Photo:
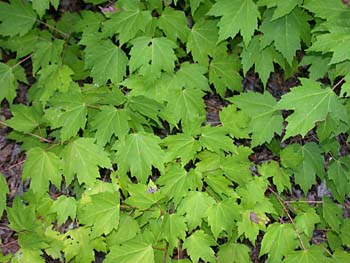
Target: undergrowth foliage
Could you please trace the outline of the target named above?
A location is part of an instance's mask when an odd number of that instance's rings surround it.
[[[101,0],[85,0],[78,12],[65,11],[58,0],[11,0],[0,4],[0,39],[3,55],[0,65],[0,101],[9,103],[12,117],[0,123],[12,129],[7,138],[17,141],[26,155],[21,179],[31,184],[24,194],[19,194],[10,202],[6,202],[8,187],[4,176],[0,177],[0,213],[10,221],[8,227],[16,231],[20,248],[16,255],[2,255],[1,262],[45,262],[45,258],[55,259],[59,262],[94,262],[96,254],[105,255],[104,262],[140,262],[144,263],[163,262],[251,262],[260,258],[261,262],[350,262],[350,221],[349,217],[350,169],[349,156],[340,149],[339,136],[346,139],[350,128],[349,110],[350,50],[350,10],[345,1],[337,0],[257,0],[119,0],[111,5]],[[266,88],[271,73],[277,69],[284,72],[286,78],[296,73],[301,66],[308,71],[294,88],[277,95]],[[206,120],[205,95],[217,93],[224,102],[219,114],[219,126]],[[254,70],[265,87],[263,92],[242,90],[243,75]],[[14,104],[18,85],[29,85],[28,100],[26,104]],[[260,149],[268,150],[273,157],[258,163],[251,157]]]

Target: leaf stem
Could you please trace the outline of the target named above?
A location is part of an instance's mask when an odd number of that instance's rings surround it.
[[[284,200],[280,197],[278,193],[277,193],[269,186],[268,188],[270,192],[272,192],[276,197],[281,205],[283,209],[286,213],[290,221],[294,228],[296,233],[299,240],[299,242],[303,250],[305,251],[307,250],[301,237],[298,229],[294,221],[285,205]]]
[[[11,67],[13,69],[17,67],[18,66],[32,57],[32,54],[31,54],[27,56]]]
[[[168,252],[169,244],[167,241],[166,243],[163,259],[163,263],[166,263],[167,261],[167,256]]]
[[[338,86],[344,82],[344,77],[342,78],[333,86],[332,90],[334,91]]]
[[[51,29],[61,34],[64,38],[68,39],[70,36],[70,34],[64,32],[49,24],[43,21],[39,20],[36,21],[41,24],[42,24]]]

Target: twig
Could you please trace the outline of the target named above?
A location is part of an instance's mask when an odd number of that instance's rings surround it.
[[[7,171],[13,168],[14,167],[15,167],[24,163],[26,160],[23,160],[10,166],[3,170],[3,171]]]
[[[292,203],[302,203],[317,204],[323,204],[323,201],[314,201],[300,200],[294,201],[295,200],[291,201],[282,201],[287,204]]]
[[[299,242],[303,250],[305,251],[307,250],[300,235],[299,231],[295,224],[293,219],[289,213],[288,210],[285,205],[283,200],[281,198],[278,193],[277,193],[269,186],[268,188],[276,197],[281,205],[283,209],[286,213],[290,221],[294,228],[296,233],[299,240]]]
[[[342,85],[342,81],[343,83],[345,79],[343,78],[345,77],[341,78],[333,87],[332,90],[335,90],[341,83]]]
[[[11,67],[13,69],[17,67],[18,66],[32,57],[32,54],[31,54],[27,56]]]
[[[166,241],[166,245],[163,258],[163,263],[166,263],[167,261],[167,256],[169,245],[168,241],[167,243]]]

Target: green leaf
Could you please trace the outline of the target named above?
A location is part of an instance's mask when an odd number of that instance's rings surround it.
[[[63,225],[61,224],[65,223],[69,216],[72,221],[75,220],[77,207],[76,201],[74,198],[61,195],[54,201],[50,209],[50,212],[58,214],[57,215],[57,221],[58,225]]]
[[[5,97],[11,104],[16,95],[17,82],[16,82],[12,67],[0,62],[0,82],[2,83],[2,87],[0,90],[0,103]],[[0,3],[0,5],[2,4],[4,3]]]
[[[333,33],[323,34],[316,37],[316,40],[308,50],[309,51],[321,52],[324,54],[329,53],[333,53],[332,58],[329,64],[334,64],[342,62],[346,60],[350,60],[350,56],[347,51],[347,44],[350,39],[348,32],[344,33]]]
[[[79,222],[87,226],[92,226],[92,237],[97,237],[103,234],[108,235],[113,229],[117,229],[119,224],[119,215],[120,201],[119,192],[102,192],[97,194],[91,195],[91,202],[87,203],[82,202],[79,206],[78,215]]]
[[[260,18],[260,14],[256,5],[252,0],[218,0],[212,7],[208,13],[210,15],[221,17],[220,21],[218,22],[219,32],[219,41],[224,40],[231,36],[233,39],[240,30],[245,45],[248,45],[254,33],[258,26],[258,19]]]
[[[198,178],[197,174],[192,172],[188,172],[183,168],[179,165],[169,165],[165,173],[157,180],[157,184],[161,186],[162,192],[166,194],[173,199],[176,205],[180,204],[181,199],[186,196],[189,190],[195,190],[198,184],[198,179],[200,182],[201,178]]]
[[[235,90],[240,91],[241,89],[241,85],[242,79],[239,73],[240,67],[241,69],[240,63],[237,56],[232,54],[227,54],[226,52],[222,52],[214,56],[215,57],[210,61],[209,70],[209,79],[210,83],[214,85],[217,92],[223,97],[224,97],[227,88],[231,90]]]
[[[265,177],[270,178],[268,177],[272,177],[273,183],[276,185],[278,193],[282,193],[285,189],[291,190],[290,174],[284,169],[281,167],[279,165],[276,161],[272,161],[268,163],[263,163],[259,169],[259,173]]]
[[[343,213],[342,209],[338,205],[331,201],[329,197],[325,195],[323,197],[323,217],[328,225],[332,228],[331,229],[338,233],[339,233],[340,227],[342,220],[342,213]]]
[[[211,151],[219,153],[222,151],[229,152],[236,152],[236,148],[233,143],[232,139],[226,136],[226,130],[221,127],[204,126],[203,128],[202,126],[202,133],[199,139],[200,144],[204,147]]]
[[[38,111],[35,107],[18,104],[19,105],[15,105],[11,106],[11,110],[13,117],[10,119],[6,121],[6,124],[10,126],[12,128],[17,131],[24,132],[31,132],[35,129],[40,125],[42,116],[40,115]]]
[[[231,137],[238,138],[247,138],[249,137],[248,133],[249,116],[245,113],[243,111],[239,111],[235,105],[228,105],[228,106],[222,109],[219,114],[220,116],[220,120],[224,129],[228,132]]]
[[[340,229],[340,235],[342,242],[342,244],[346,246],[350,246],[350,238],[348,232],[349,234],[350,228],[350,219],[348,218],[346,219],[344,219],[344,221]]]
[[[216,244],[215,240],[214,240],[202,230],[198,230],[195,232],[189,237],[184,241],[183,246],[187,251],[193,263],[194,262],[199,262],[200,257],[203,261],[209,262],[215,262],[214,252],[211,248],[211,246],[215,246]]]
[[[185,214],[185,218],[187,223],[188,223],[189,230],[191,230],[198,226],[200,226],[203,218],[205,217],[205,213],[209,207],[213,205],[215,202],[213,198],[206,193],[205,192],[191,191],[184,198],[180,204],[178,209],[178,213],[181,215]]]
[[[95,144],[94,143],[95,140],[91,138],[79,138],[66,145],[61,154],[63,161],[63,173],[66,179],[66,184],[68,184],[72,181],[75,174],[77,175],[78,180],[80,184],[84,183],[88,185],[93,184],[96,180],[96,178],[100,177],[98,166],[108,168],[111,166],[111,163],[107,153],[103,149],[102,147]]]
[[[308,17],[301,9],[297,7],[289,14],[274,20],[273,17],[273,11],[274,10],[270,9],[266,12],[266,16],[262,23],[260,29],[264,34],[262,38],[262,45],[265,47],[269,45],[273,42],[277,50],[281,52],[288,62],[291,65],[296,52],[301,47],[300,43],[302,38],[303,42],[308,42],[310,27],[308,23]]]
[[[152,18],[151,14],[149,10],[141,11],[137,6],[133,6],[133,8],[129,9],[123,9],[116,12],[110,17],[110,19],[105,22],[103,26],[103,33],[107,35],[107,36],[111,36],[118,33],[118,38],[121,45],[129,41],[135,37],[139,32],[145,32],[146,26],[150,22]]]
[[[249,263],[251,262],[250,257],[250,249],[245,245],[237,243],[232,243],[230,242],[220,247],[220,249],[218,253],[218,258],[221,262],[242,263]]]
[[[325,120],[328,114],[336,114],[337,118],[343,119],[344,113],[343,115],[344,108],[337,95],[329,88],[321,88],[318,82],[308,79],[301,79],[302,86],[297,87],[293,89],[287,94],[282,97],[278,104],[279,109],[294,110],[293,114],[287,117],[286,121],[288,122],[284,139],[300,134],[300,135],[304,136],[314,127],[316,122]]]
[[[189,121],[193,121],[193,119],[200,118],[204,120],[205,116],[205,107],[204,102],[202,98],[204,95],[203,91],[186,88],[188,89],[176,89],[172,91],[169,95],[169,101],[166,109],[164,114],[167,118],[171,124],[176,125],[181,120],[185,122]]]
[[[133,238],[140,232],[140,228],[139,225],[135,219],[130,216],[123,213],[120,213],[120,220],[119,225],[117,230],[113,230],[108,236],[107,234],[106,241],[108,248],[117,244],[123,244],[127,241]]]
[[[196,153],[201,150],[201,146],[198,140],[189,135],[179,133],[179,134],[167,136],[161,143],[167,147],[166,155],[165,159],[167,160],[165,161],[172,161],[176,159],[177,158],[181,158],[182,164],[185,165],[191,160],[194,159]]]
[[[31,5],[24,1],[20,0],[11,0],[10,3],[0,2],[0,34],[6,36],[12,37],[18,34],[22,36],[32,29],[33,26],[36,21],[36,14],[32,9]]]
[[[282,125],[283,119],[280,112],[277,107],[277,103],[270,93],[266,92],[263,94],[255,93],[249,92],[251,93],[243,93],[237,96],[227,99],[236,105],[251,118],[251,120],[248,128],[251,133],[252,131],[252,147],[262,144],[265,142],[270,142],[273,137],[275,133],[280,134],[282,130]]]
[[[284,263],[316,263],[323,262],[327,263],[334,262],[329,258],[327,258],[324,254],[324,250],[319,246],[314,245],[309,248],[304,250],[294,251],[288,254],[283,262]],[[340,261],[334,261],[337,262],[342,262]]]
[[[3,212],[6,206],[6,200],[7,200],[6,196],[9,192],[9,189],[7,185],[7,182],[3,174],[1,172],[0,175],[0,209],[0,217],[2,217]]]
[[[172,249],[178,246],[178,239],[186,240],[185,239],[186,235],[186,231],[187,229],[184,217],[181,216],[177,214],[171,214],[169,215],[165,215],[162,222],[161,229],[161,236],[166,239],[169,243],[169,248]]]
[[[284,66],[284,60],[280,53],[276,51],[274,47],[271,45],[263,47],[261,43],[261,36],[254,36],[248,46],[243,48],[241,55],[242,60],[241,61],[243,68],[243,72],[246,74],[254,64],[255,73],[256,71],[265,86],[270,76],[270,73],[274,71],[274,62],[276,62],[282,66]]]
[[[207,72],[207,68],[201,65],[197,64],[191,64],[187,62],[186,62],[182,64],[181,63],[181,68],[177,71],[173,81],[172,81],[170,85],[176,88],[180,88],[180,87],[184,88],[199,89],[205,91],[209,91],[210,89],[207,78],[205,75]]]
[[[288,1],[268,0],[261,0],[257,3],[260,5],[267,5],[268,8],[275,7],[274,13],[272,19],[273,20],[277,19],[290,13],[296,6],[300,6],[301,5],[303,1],[302,0]]]
[[[137,69],[141,75],[148,76],[156,78],[160,77],[162,70],[166,72],[172,73],[174,70],[175,64],[174,62],[178,59],[175,55],[174,50],[177,46],[174,42],[166,38],[162,37],[156,38],[144,37],[140,37],[131,41],[132,46],[130,53],[131,58],[129,63],[130,71],[134,73]]]
[[[239,218],[239,214],[235,211],[238,207],[236,202],[234,198],[229,198],[217,204],[215,204],[208,208],[206,212],[206,215],[208,219],[208,223],[210,227],[215,239],[217,239],[222,231],[226,231],[227,234],[230,234],[234,227],[233,222]]]
[[[300,233],[305,233],[305,234],[309,239],[312,238],[315,226],[315,224],[319,223],[320,222],[320,218],[313,208],[311,208],[302,213],[297,214],[297,215],[294,220],[297,228]]]
[[[300,185],[305,194],[306,194],[311,187],[316,181],[316,174],[323,179],[324,171],[324,163],[320,148],[316,143],[310,142],[302,146],[299,144],[291,144],[281,151],[281,162],[283,166],[287,168],[291,168],[294,173],[295,179],[295,183]]]
[[[43,89],[41,93],[40,100],[45,104],[52,95],[58,90],[63,93],[68,91],[72,81],[71,77],[74,73],[71,68],[65,65],[61,66],[55,65],[49,65],[40,70],[38,73],[40,75],[39,84]]]
[[[93,262],[95,259],[95,255],[94,250],[104,252],[106,252],[105,244],[103,238],[101,237],[96,238],[92,238],[90,229],[85,227],[80,227],[69,231],[65,234],[66,238],[64,242],[64,246],[63,250],[66,260],[71,261],[74,257],[75,261],[73,262]]]
[[[40,148],[31,148],[27,153],[27,159],[24,165],[22,179],[31,178],[31,188],[34,192],[39,193],[47,192],[50,182],[59,187],[61,183],[60,161],[57,155],[51,152],[48,152]]]
[[[86,49],[85,69],[91,69],[91,75],[96,83],[101,84],[105,84],[109,80],[115,84],[121,82],[126,74],[126,67],[128,63],[128,59],[126,55],[123,50],[115,45],[110,41],[100,41],[102,42],[97,42],[93,45],[89,45]]]
[[[135,241],[132,240],[127,242],[120,246],[112,246],[104,261],[106,263],[112,263],[116,262],[125,263],[132,263],[139,262],[150,263],[154,263],[154,253],[153,249],[152,244]]]
[[[95,137],[97,138],[97,143],[101,145],[105,145],[110,140],[113,135],[118,136],[116,137],[121,138],[128,134],[130,128],[128,122],[129,117],[126,111],[122,109],[118,109],[112,106],[102,106],[99,113],[95,116],[91,123],[92,130],[97,130]]]
[[[54,7],[56,11],[57,9],[59,4],[59,0],[33,0],[33,8],[39,16],[41,19],[45,13],[45,11],[49,9],[50,5],[50,2]]]
[[[80,91],[73,90],[69,92],[61,94],[56,94],[49,102],[57,107],[52,107],[46,110],[45,115],[51,125],[51,128],[61,128],[60,133],[62,141],[65,141],[73,137],[78,133],[79,129],[84,128],[86,123],[87,107],[80,92]]]
[[[60,39],[56,39],[52,41],[51,40],[43,39],[45,40],[38,41],[35,46],[35,50],[33,56],[33,73],[35,73],[41,68],[43,68],[51,64],[60,64],[61,60],[62,60],[61,55],[63,48],[65,42],[64,41]]]
[[[17,196],[16,196],[13,201],[12,206],[11,208],[7,207],[6,210],[8,218],[10,223],[9,227],[14,230],[18,232],[23,231],[32,231],[40,224],[36,217],[35,213],[34,206],[24,206],[21,199]]]
[[[350,168],[349,157],[345,156],[338,159],[333,158],[334,161],[331,162],[328,169],[327,174],[328,172],[328,178],[333,181],[336,186],[336,190],[343,199],[350,191],[350,181],[349,172]]]
[[[178,39],[184,42],[187,40],[187,35],[188,37],[189,30],[187,26],[187,20],[184,11],[179,11],[169,7],[166,7],[159,18],[158,23],[158,27],[163,30],[163,31],[167,37],[168,38],[176,43],[177,39]]]
[[[195,23],[191,30],[187,40],[186,49],[187,52],[191,52],[193,60],[204,66],[207,66],[209,60],[208,56],[213,56],[213,50],[215,49],[218,38],[218,30],[216,26],[216,21],[208,20],[201,19]]]
[[[128,204],[142,210],[145,210],[149,208],[155,204],[161,199],[165,196],[162,193],[162,191],[158,191],[151,193],[147,192],[148,188],[146,185],[142,184],[129,184],[127,189],[130,196],[124,201]]]
[[[126,174],[126,172],[130,170],[132,175],[136,177],[140,182],[146,182],[149,175],[151,175],[151,171],[152,165],[162,171],[163,169],[163,161],[164,155],[162,150],[159,145],[161,141],[160,142],[160,138],[152,134],[146,133],[136,133],[127,135],[124,139],[117,141],[113,147],[117,152],[115,158],[119,170],[121,174]]]
[[[282,257],[293,251],[296,247],[298,245],[297,236],[292,224],[286,223],[283,224],[275,223],[268,227],[261,244],[261,249],[259,255],[268,254],[269,262],[281,262]]]

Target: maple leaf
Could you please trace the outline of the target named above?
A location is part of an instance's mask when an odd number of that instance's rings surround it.
[[[169,215],[165,215],[162,222],[161,229],[161,236],[166,239],[169,243],[169,248],[172,249],[178,246],[178,239],[180,239],[184,240],[186,236],[186,231],[187,229],[184,217],[181,216],[177,214],[171,214]]]
[[[272,161],[268,163],[263,163],[259,169],[259,173],[263,176],[267,177],[272,177],[273,183],[276,185],[278,193],[282,193],[285,189],[291,190],[290,174],[284,169],[281,167],[279,165],[276,161]]]
[[[32,6],[33,8],[39,16],[41,19],[45,13],[45,11],[49,9],[51,3],[52,5],[55,9],[56,10],[58,9],[59,1],[60,0],[33,0],[32,2]]]
[[[342,13],[346,13],[348,11],[347,9],[342,2],[343,1],[338,1],[326,0],[322,2],[322,5],[319,5],[317,0],[305,0],[303,6],[305,8],[316,15],[316,16],[322,18],[327,19],[334,18],[332,17],[340,18]]]
[[[120,201],[119,192],[101,192],[101,193],[90,195],[91,201],[87,203],[83,202],[80,205],[78,211],[78,216],[79,222],[87,226],[92,226],[92,238],[97,237],[103,234],[108,235],[113,229],[117,229],[119,224],[119,203]]]
[[[166,72],[172,73],[174,69],[175,65],[174,63],[177,59],[173,49],[174,49],[178,46],[174,42],[164,37],[152,38],[143,36],[135,39],[131,42],[132,46],[130,53],[131,58],[129,63],[130,71],[133,72],[139,69],[139,73],[142,75],[149,76],[156,78],[160,77],[162,70]]]
[[[64,245],[63,250],[66,260],[70,261],[75,258],[75,262],[93,262],[95,258],[94,250],[104,252],[106,252],[106,249],[104,241],[102,237],[93,238],[91,235],[91,229],[86,227],[78,227],[80,228],[72,229],[65,233],[66,238],[64,241]]]
[[[329,179],[333,181],[336,186],[336,190],[342,198],[350,191],[350,179],[348,175],[349,173],[350,167],[349,163],[350,163],[349,157],[345,156],[340,158],[339,159],[333,158],[333,160],[330,164],[327,172],[328,176]]]
[[[131,8],[122,9],[112,15],[109,20],[105,21],[103,27],[103,33],[108,36],[111,36],[115,34],[118,34],[119,41],[121,45],[127,42],[135,37],[140,31],[145,33],[146,25],[150,22],[152,18],[151,13],[148,9],[143,11],[139,9],[137,5],[136,5]]]
[[[219,41],[225,40],[229,37],[234,38],[240,30],[244,42],[247,47],[258,25],[258,19],[260,18],[260,14],[256,5],[252,0],[218,0],[212,7],[208,13],[208,15],[212,15],[218,17],[222,17],[218,23],[219,31]]]
[[[87,46],[86,50],[85,69],[91,69],[91,75],[96,83],[101,84],[105,84],[109,80],[113,83],[121,82],[126,74],[126,67],[128,63],[128,59],[126,55],[123,50],[115,45],[110,41],[104,41],[96,42],[95,44]]]
[[[207,72],[207,68],[199,64],[191,64],[187,62],[181,64],[181,68],[177,71],[173,79],[169,85],[178,88],[183,87],[181,88],[186,88],[199,89],[205,91],[210,91],[210,87],[209,86],[207,77],[205,75]]]
[[[128,186],[128,191],[130,196],[125,200],[126,203],[139,209],[145,210],[149,208],[155,204],[164,197],[163,192],[161,191],[157,191],[152,193],[148,192],[149,187],[148,187],[144,184],[134,184]]]
[[[18,34],[22,36],[32,29],[33,26],[36,21],[36,14],[32,9],[31,5],[21,0],[11,0],[10,3],[0,2],[0,34],[6,36],[10,36],[10,37],[14,36]]]
[[[9,189],[7,185],[7,182],[3,174],[1,172],[0,175],[0,208],[0,215],[1,217],[6,206],[6,196],[9,192]]]
[[[81,127],[83,129],[86,123],[87,108],[82,96],[79,90],[72,90],[67,93],[58,94],[51,99],[50,103],[58,107],[52,107],[46,110],[44,116],[48,119],[50,124],[53,129],[61,127],[60,133],[62,141],[65,141],[75,136]]]
[[[297,228],[300,232],[305,233],[305,234],[308,238],[312,238],[312,237],[314,230],[315,224],[319,223],[320,222],[320,218],[318,214],[316,213],[314,209],[310,208],[304,212],[297,215],[294,220]]]
[[[242,111],[238,111],[236,106],[234,105],[228,105],[228,106],[222,109],[219,114],[221,123],[224,128],[229,134],[231,137],[240,138],[247,138],[249,137],[248,133],[249,116]]]
[[[200,257],[203,261],[209,262],[215,262],[214,252],[211,248],[211,246],[215,246],[216,244],[215,240],[214,240],[202,230],[198,230],[192,234],[191,235],[191,236],[186,239],[183,244],[183,248],[185,248],[190,256],[192,262],[199,262]]]
[[[278,63],[279,65],[284,66],[284,60],[280,53],[275,50],[275,48],[271,45],[265,46],[267,47],[262,46],[261,41],[262,36],[254,36],[247,47],[243,47],[243,52],[242,50],[241,56],[242,60],[241,61],[243,68],[243,72],[246,74],[254,64],[255,73],[256,71],[265,86],[270,76],[270,73],[274,71],[274,62]]]
[[[322,214],[325,221],[331,228],[333,230],[337,233],[339,233],[341,224],[343,220],[342,218],[342,214],[343,212],[341,208],[331,200],[328,196],[324,195],[323,198],[323,207]]]
[[[152,245],[148,243],[144,242],[140,242],[135,240],[131,240],[124,243],[120,246],[114,246],[110,247],[110,252],[106,256],[104,263],[113,263],[117,262],[132,263],[138,262],[149,263],[154,263],[154,253]]]
[[[214,85],[217,92],[223,97],[224,97],[227,88],[231,90],[235,90],[240,91],[241,87],[242,78],[239,73],[241,66],[237,55],[229,54],[225,51],[223,52],[216,52],[213,58],[210,62],[209,69],[209,79],[210,83]]]
[[[192,15],[194,15],[195,11],[197,10],[201,3],[205,2],[205,0],[190,0],[190,4],[191,10]]]
[[[127,241],[132,239],[140,232],[140,228],[139,225],[135,219],[128,215],[123,213],[120,213],[120,220],[119,225],[117,230],[113,230],[110,234],[108,234],[106,238],[106,242],[108,247],[111,247],[118,244],[123,244]]]
[[[15,98],[16,94],[17,83],[14,75],[12,67],[0,62],[0,82],[2,83],[2,87],[0,90],[0,103],[5,97],[10,103]]]
[[[152,165],[162,171],[163,169],[163,162],[164,154],[162,150],[159,145],[161,141],[160,138],[152,134],[139,132],[141,133],[136,133],[127,135],[124,139],[117,141],[113,147],[114,150],[118,150],[115,156],[115,159],[118,165],[118,169],[123,175],[130,169],[132,175],[136,177],[140,182],[146,182],[149,175],[151,175],[151,171]]]
[[[178,213],[181,215],[185,214],[185,218],[187,223],[188,223],[189,230],[191,230],[198,226],[200,226],[202,221],[202,218],[205,217],[205,213],[210,206],[211,206],[215,203],[214,199],[204,192],[192,191],[187,194],[180,204],[178,208]]]
[[[347,45],[350,40],[350,35],[345,32],[341,32],[337,33],[329,33],[316,36],[316,41],[312,45],[307,51],[312,52],[312,51],[317,52],[322,52],[323,54],[332,53],[332,58],[329,63],[330,65],[342,62],[350,59],[350,55],[348,51],[348,45]]]
[[[183,165],[185,165],[192,159],[194,159],[195,154],[199,151],[201,150],[201,146],[198,140],[197,140],[193,137],[189,135],[183,134],[177,134],[175,135],[170,135],[165,138],[162,142],[163,145],[167,146],[168,149],[166,153],[166,158],[165,158],[167,161],[171,161],[177,158],[181,158]]]
[[[322,178],[324,174],[323,161],[323,157],[319,146],[313,142],[310,143],[306,143],[303,147],[299,144],[291,144],[281,151],[281,162],[284,167],[291,168],[294,173],[295,178],[295,182],[300,185],[305,194],[315,182],[316,178],[316,174]]]
[[[251,262],[250,257],[250,249],[245,245],[237,243],[231,243],[231,242],[219,247],[218,258],[221,262],[243,263],[249,263]]]
[[[124,109],[118,109],[112,106],[102,106],[99,113],[95,116],[91,123],[92,129],[97,131],[95,136],[97,139],[97,143],[101,145],[105,145],[108,141],[109,142],[113,134],[119,138],[120,138],[128,134],[129,128],[128,121],[129,117],[127,113]]]
[[[290,110],[294,110],[293,114],[287,117],[288,125],[286,129],[286,133],[284,136],[284,140],[288,138],[299,134],[303,136],[314,127],[315,123],[320,121],[324,121],[328,114],[337,113],[341,113],[336,115],[343,118],[344,114],[340,111],[344,111],[344,107],[335,93],[330,88],[321,88],[319,83],[309,79],[301,79],[302,86],[297,87],[293,89],[287,94],[282,97],[278,104],[278,108]]]
[[[226,136],[226,131],[224,128],[220,127],[204,126],[202,129],[201,135],[199,139],[199,143],[204,147],[211,151],[218,152],[218,153],[222,151],[229,152],[236,152],[236,148],[233,144],[233,140]]]
[[[201,19],[195,23],[191,30],[187,40],[186,49],[187,52],[191,52],[193,60],[204,66],[207,66],[209,60],[208,56],[213,56],[213,50],[215,49],[218,38],[218,30],[216,26],[216,21]]]
[[[187,35],[188,37],[189,30],[187,26],[187,20],[184,11],[174,10],[173,8],[167,7],[166,7],[159,18],[158,23],[158,27],[163,30],[163,31],[167,37],[171,40],[176,42],[178,38],[179,39],[184,43],[187,39]]]
[[[267,229],[262,241],[261,245],[260,256],[268,253],[269,261],[274,262],[281,262],[282,257],[293,251],[296,247],[298,245],[297,236],[292,224],[286,223],[282,224],[276,223],[272,223]]]
[[[262,94],[250,92],[248,93],[243,93],[237,96],[232,97],[227,99],[240,108],[251,118],[248,128],[251,133],[252,131],[252,147],[259,145],[265,142],[270,142],[273,137],[275,133],[280,134],[282,130],[282,125],[283,119],[281,115],[280,111],[277,107],[277,103],[270,93],[266,92]]]
[[[60,165],[60,161],[58,156],[52,152],[48,152],[40,148],[31,148],[27,153],[27,159],[24,165],[22,178],[24,179],[31,178],[31,188],[34,192],[39,193],[46,192],[49,186],[50,180],[54,185],[59,186],[61,183],[61,172],[59,169]]]
[[[74,73],[71,68],[65,65],[60,66],[53,64],[54,65],[49,65],[40,70],[38,73],[40,76],[39,82],[39,86],[43,87],[41,94],[40,99],[45,105],[48,100],[54,93],[57,89],[58,90],[63,93],[68,91],[72,81],[71,77]]]
[[[84,183],[90,185],[94,183],[96,178],[100,177],[98,166],[108,168],[111,166],[111,163],[107,153],[103,149],[101,146],[94,144],[95,139],[89,138],[79,138],[66,145],[66,147],[62,150],[61,154],[63,161],[62,165],[63,167],[63,173],[66,179],[66,183],[68,184],[72,181],[75,174],[77,175],[78,180],[80,184]]]
[[[35,129],[40,125],[42,121],[41,119],[42,117],[37,108],[18,104],[19,105],[15,105],[11,106],[11,110],[13,117],[10,119],[6,121],[6,124],[17,131],[26,132],[31,132]]]
[[[308,23],[308,16],[298,7],[293,9],[293,11],[286,15],[280,18],[273,20],[273,9],[268,9],[265,15],[266,16],[261,25],[260,29],[264,34],[262,38],[262,45],[265,47],[269,45],[273,42],[277,50],[281,52],[284,57],[285,57],[289,64],[291,64],[297,50],[300,49],[300,43],[301,39],[307,43],[309,38],[310,32],[310,27]]]
[[[63,50],[64,41],[60,39],[56,39],[52,41],[50,40],[52,39],[44,39],[36,42],[34,53],[33,56],[33,73],[35,73],[41,68],[43,68],[51,64],[60,64],[62,59],[61,58],[61,54]]]
[[[217,239],[222,231],[226,231],[226,233],[230,234],[234,227],[233,222],[241,217],[235,210],[239,208],[234,198],[228,198],[218,203],[213,205],[207,209],[206,214],[208,221],[210,227],[215,239]]]
[[[169,99],[164,115],[170,123],[176,126],[179,121],[182,120],[186,123],[188,121],[192,121],[198,117],[202,120],[206,119],[205,118],[205,106],[204,102],[202,98],[204,96],[204,92],[188,88],[186,89],[175,89],[169,92]]]
[[[57,215],[57,221],[58,225],[61,225],[66,222],[69,216],[71,220],[74,220],[76,216],[76,212],[77,208],[76,200],[74,198],[61,195],[54,201],[50,209],[50,212],[58,214]]]
[[[195,190],[198,184],[198,180],[200,181],[201,178],[196,177],[197,174],[189,172],[185,172],[187,171],[179,165],[174,164],[167,167],[166,172],[157,180],[157,184],[163,187],[161,188],[163,192],[171,197],[174,201],[177,206],[183,197],[185,197],[189,190]]]
[[[303,1],[302,0],[288,1],[268,0],[260,0],[258,3],[259,7],[260,6],[266,5],[268,8],[275,7],[274,12],[272,19],[273,20],[277,19],[290,13],[296,6],[300,6],[301,5]]]
[[[330,258],[328,258],[324,255],[324,251],[321,247],[314,245],[313,244],[310,248],[302,250],[290,252],[283,261],[283,263],[317,263],[322,262],[329,263],[333,262]],[[335,262],[343,262],[337,260]],[[342,261],[345,262],[347,261]]]

